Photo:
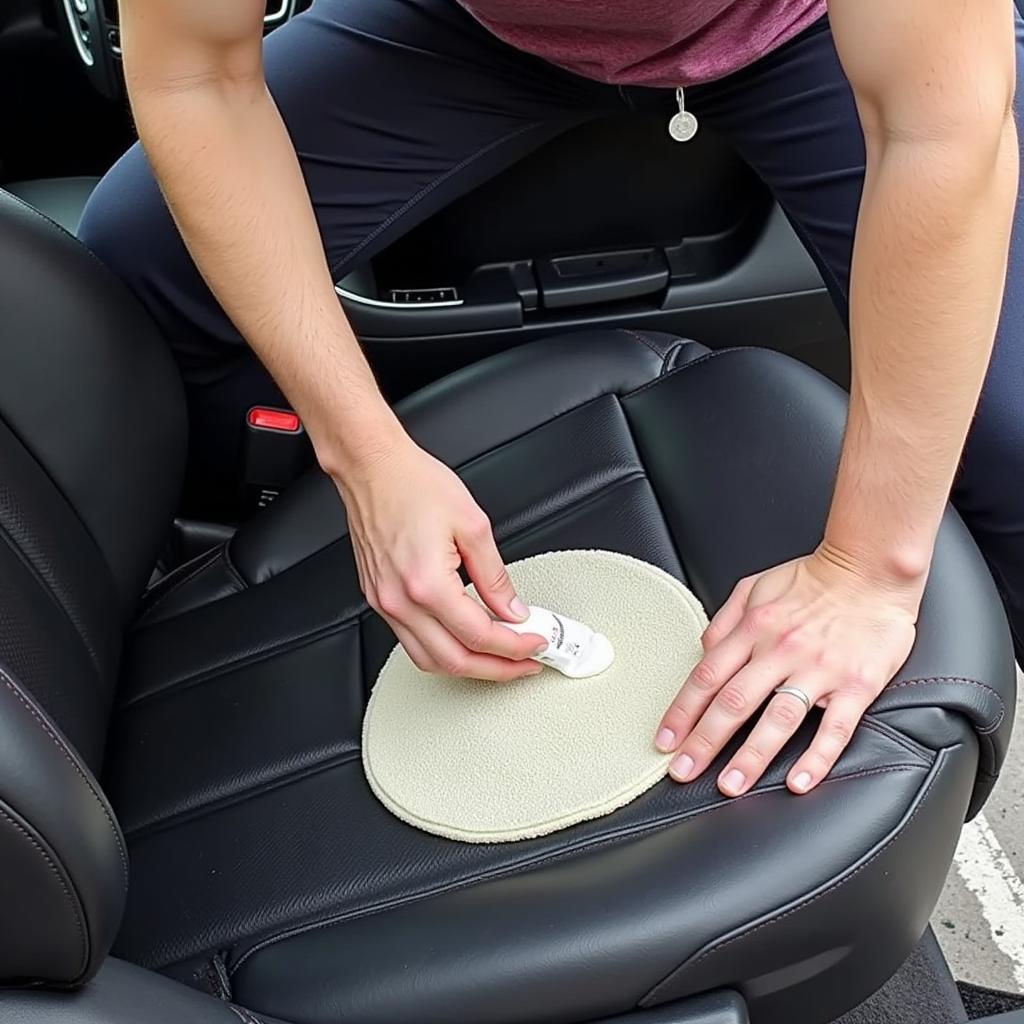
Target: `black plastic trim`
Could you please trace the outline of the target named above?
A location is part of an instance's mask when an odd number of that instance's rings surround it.
[[[594,1024],[749,1024],[750,1020],[747,1006],[741,995],[733,990],[721,990],[704,994],[651,1009],[602,1019]]]

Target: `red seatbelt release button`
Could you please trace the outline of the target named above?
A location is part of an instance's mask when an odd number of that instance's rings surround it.
[[[297,414],[291,411],[266,407],[252,407],[247,414],[248,424],[252,427],[282,433],[295,434],[300,432],[302,428],[301,420]]]

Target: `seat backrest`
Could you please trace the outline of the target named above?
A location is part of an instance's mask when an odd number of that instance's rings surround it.
[[[5,921],[0,930],[0,983],[43,981],[70,985],[89,975],[108,948],[119,919],[127,867],[120,833],[97,783],[123,638],[173,515],[182,475],[186,426],[180,379],[159,335],[134,297],[73,238],[19,200],[0,191],[0,903]]]

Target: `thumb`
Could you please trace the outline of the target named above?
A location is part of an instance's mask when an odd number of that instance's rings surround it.
[[[519,622],[528,618],[528,608],[518,596],[494,540],[489,521],[481,516],[481,524],[455,538],[467,572],[485,605],[500,619]]]

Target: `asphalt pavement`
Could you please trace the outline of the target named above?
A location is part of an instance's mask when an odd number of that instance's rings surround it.
[[[1019,671],[1016,727],[1007,759],[999,780],[981,815],[966,825],[939,904],[931,922],[956,979],[991,988],[1024,994],[1024,678]]]

